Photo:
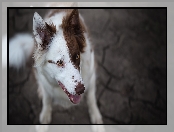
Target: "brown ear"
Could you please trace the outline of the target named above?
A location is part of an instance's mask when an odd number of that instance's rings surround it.
[[[74,9],[65,17],[64,18],[62,22],[62,26],[64,33],[65,37],[66,36],[70,38],[66,40],[71,40],[72,35],[76,40],[78,44],[80,51],[81,52],[85,51],[84,50],[85,44],[84,32],[84,31],[80,22],[78,9]]]
[[[69,31],[66,32],[73,32],[79,30],[80,30],[81,27],[79,19],[79,14],[78,9],[74,9],[71,11],[70,12],[66,17],[65,16],[62,22],[62,28]]]
[[[85,39],[83,33],[84,33],[84,29],[83,31],[82,26],[79,19],[79,14],[78,9],[74,9],[70,15],[70,20],[69,21],[71,26],[71,30],[72,29],[74,34],[76,38],[76,40],[79,46],[80,52],[84,52],[85,43]]]
[[[71,13],[69,19],[70,25],[73,26],[79,26],[79,14],[78,9],[74,9]]]

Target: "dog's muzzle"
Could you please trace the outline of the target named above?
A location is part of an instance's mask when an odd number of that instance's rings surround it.
[[[76,93],[75,95],[72,94],[68,92],[64,85],[59,81],[58,82],[58,83],[63,90],[67,95],[72,103],[76,104],[80,102],[81,98],[81,95],[80,94],[84,93],[85,88],[83,84],[79,83],[77,84],[75,89]]]

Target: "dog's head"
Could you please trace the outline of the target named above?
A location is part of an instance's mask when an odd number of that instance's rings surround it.
[[[78,10],[74,9],[76,10],[71,10],[67,12],[60,13],[59,17],[52,17],[53,21],[48,23],[43,20],[41,16],[37,13],[34,14],[33,21],[33,31],[36,44],[36,46],[34,54],[35,66],[37,67],[41,67],[42,71],[41,71],[47,78],[48,76],[47,80],[51,82],[50,78],[55,79],[57,83],[63,90],[67,95],[69,97],[70,101],[76,104],[80,101],[80,94],[82,94],[83,93],[85,89],[83,81],[80,72],[80,54],[84,51],[85,43],[85,39],[83,34],[84,30],[79,19],[79,15]],[[62,16],[61,23],[59,19],[56,22],[56,19],[61,18]],[[57,22],[56,26],[53,24]]]

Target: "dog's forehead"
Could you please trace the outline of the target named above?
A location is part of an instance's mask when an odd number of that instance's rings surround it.
[[[67,60],[71,59],[68,57],[70,56],[69,52],[68,47],[65,40],[63,35],[63,31],[59,30],[53,38],[51,43],[50,45],[50,49],[48,53],[50,57],[51,60],[51,58],[57,60],[58,60],[62,58],[62,57],[67,59]]]
[[[74,67],[74,68],[79,69],[80,69],[79,64],[76,63],[72,60],[74,60],[73,57],[77,55],[75,54],[80,54],[79,48],[73,43],[71,43],[72,47],[71,48],[67,45],[67,41],[64,35],[63,30],[60,29],[53,38],[51,43],[50,46],[50,50],[48,51],[49,57],[48,59],[52,60],[56,62],[59,60],[63,60],[67,65],[70,61]],[[72,50],[74,51],[71,51]]]

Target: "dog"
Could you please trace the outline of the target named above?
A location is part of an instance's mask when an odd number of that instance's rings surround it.
[[[26,34],[20,34],[16,36],[10,40],[9,49],[9,66],[15,67],[18,69],[24,66],[26,62],[33,52],[34,67],[33,67],[35,76],[38,83],[38,88],[39,94],[42,99],[42,109],[40,115],[39,120],[41,124],[49,124],[51,121],[53,100],[56,100],[56,103],[66,108],[73,106],[81,101],[82,97],[86,94],[90,118],[92,124],[103,124],[102,116],[97,105],[96,100],[95,91],[96,93],[96,71],[94,50],[92,45],[88,34],[88,30],[86,26],[83,18],[77,9],[52,9],[46,14],[44,19],[36,12],[34,13],[33,20],[33,40],[32,35]],[[104,125],[93,125],[93,131],[98,132],[104,132]],[[36,130],[40,132],[45,130],[42,125],[36,125]]]

